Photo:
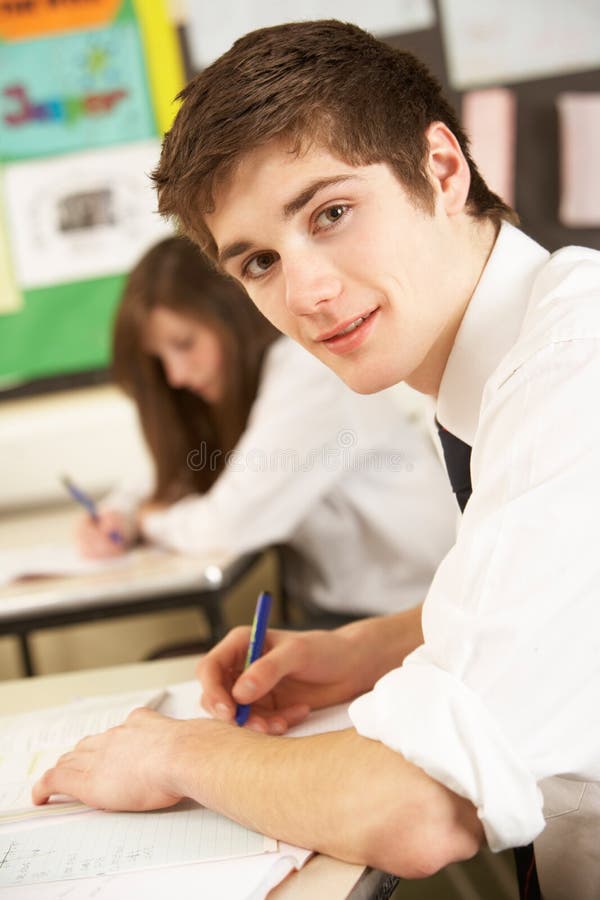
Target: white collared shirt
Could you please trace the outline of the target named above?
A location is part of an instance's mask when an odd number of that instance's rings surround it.
[[[422,602],[439,561],[453,543],[456,519],[455,506],[444,471],[423,422],[418,421],[419,396],[408,390],[405,397],[394,389],[370,396],[358,396],[321,363],[290,339],[281,337],[268,349],[257,394],[246,428],[225,469],[207,494],[186,497],[163,512],[146,516],[144,534],[150,540],[178,552],[193,554],[243,553],[275,544],[285,544],[284,578],[288,596],[337,612],[377,613],[401,610]],[[148,483],[113,493],[102,506],[131,511],[151,491]],[[210,465],[198,447],[190,460],[191,465]]]
[[[505,223],[460,326],[440,387],[436,414],[444,426],[473,447],[471,461],[473,492],[461,521],[456,544],[438,568],[422,613],[425,643],[351,706],[350,715],[359,733],[383,742],[476,806],[492,850],[527,844],[544,829],[542,780],[557,775],[592,782],[600,780],[600,414],[600,253],[572,246],[550,255],[516,228]],[[544,896],[584,897],[568,891]]]

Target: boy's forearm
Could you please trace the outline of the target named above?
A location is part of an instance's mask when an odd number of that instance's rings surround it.
[[[184,734],[180,737],[171,769],[174,792],[185,794],[259,832],[349,861],[372,865],[410,878],[429,874],[448,862],[475,854],[481,842],[481,827],[474,808],[382,744],[361,737],[352,729],[305,738],[275,738],[216,722],[194,734],[193,723],[182,723]]]
[[[357,693],[363,693],[371,689],[375,682],[387,672],[401,665],[405,657],[423,642],[423,635],[421,625],[422,604],[416,607],[393,615],[375,617],[354,622],[339,629],[351,644],[360,648],[360,668],[356,671],[360,681]]]

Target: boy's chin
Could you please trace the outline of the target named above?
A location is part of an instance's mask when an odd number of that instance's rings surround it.
[[[395,378],[393,374],[389,372],[385,373],[376,370],[364,371],[358,371],[357,369],[337,370],[334,366],[334,371],[349,388],[356,393],[363,395],[368,395],[376,393],[386,389],[398,383],[401,379]]]

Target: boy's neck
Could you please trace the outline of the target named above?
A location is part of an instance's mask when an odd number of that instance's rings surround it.
[[[493,249],[500,227],[488,218],[480,222],[468,216],[463,232],[459,237],[460,255],[456,257],[462,259],[462,264],[457,267],[454,294],[456,301],[437,340],[422,364],[406,381],[409,386],[420,392],[433,397],[437,396],[445,368],[463,318]]]

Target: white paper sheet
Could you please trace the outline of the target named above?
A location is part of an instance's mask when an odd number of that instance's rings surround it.
[[[0,586],[8,584],[20,578],[36,576],[61,575],[78,575],[98,573],[126,568],[131,564],[133,552],[107,559],[88,559],[81,556],[73,544],[48,544],[0,551]]]
[[[149,175],[159,159],[160,145],[156,139],[49,158],[13,163],[5,166],[4,183],[7,222],[11,233],[17,281],[22,288],[32,288],[128,272],[147,248],[173,231],[156,211],[156,197]]]
[[[188,0],[188,26],[187,31],[193,63],[196,69],[204,68],[229,48],[237,38],[255,29],[293,21],[332,18],[354,23],[367,30],[378,35],[387,35],[433,27],[435,14],[431,0],[371,0],[370,4],[359,0],[307,0],[301,3],[297,0],[222,0],[217,4]]]
[[[562,223],[569,227],[600,227],[600,174],[597,166],[600,155],[600,92],[566,92],[559,95],[557,101],[559,117],[561,156],[560,162],[561,186],[559,217]]]
[[[18,884],[31,884],[96,876],[210,860],[231,858],[276,851],[277,843],[187,799],[173,808],[145,813],[108,813],[97,810],[87,813],[83,819],[71,816],[61,822],[13,832],[12,836],[0,831],[0,888]]]
[[[294,869],[299,869],[312,854],[308,851],[281,843],[278,852],[224,861],[202,863],[100,877],[24,886],[11,888],[10,900],[135,900],[164,900],[171,897],[177,900],[264,900],[270,890]]]
[[[159,708],[161,712],[174,718],[182,719],[189,718],[210,718],[208,714],[201,705],[201,687],[195,679],[169,686]],[[348,712],[349,704],[344,703],[313,712],[309,715],[305,721],[293,727],[286,733],[286,737],[301,737],[353,727]]]
[[[440,0],[440,14],[451,84],[458,90],[493,83],[506,83],[595,68],[600,64],[600,5],[597,0],[571,0],[567,2],[549,2],[545,0],[473,0]]]

